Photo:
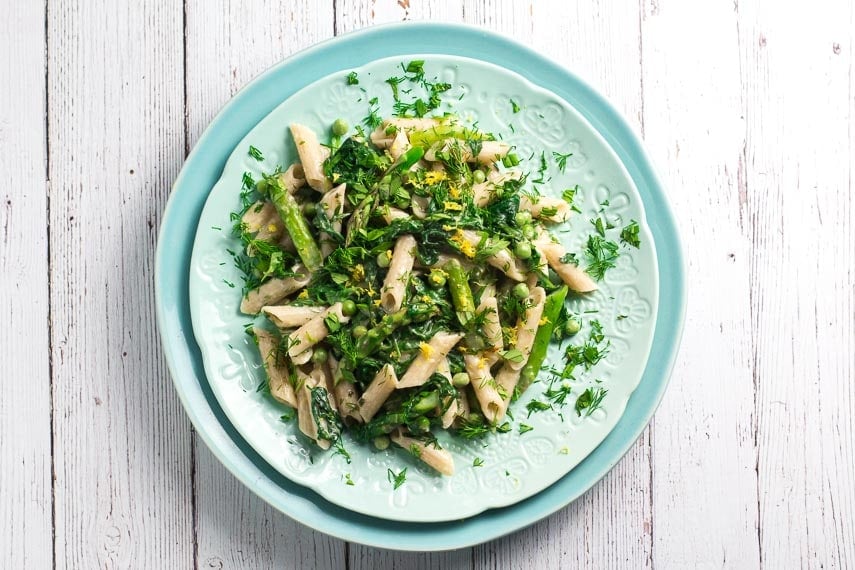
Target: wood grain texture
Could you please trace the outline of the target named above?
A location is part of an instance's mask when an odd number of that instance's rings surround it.
[[[855,274],[852,180],[852,77],[853,7],[849,1],[830,1],[817,4],[807,13],[792,6],[762,0],[740,8],[741,63],[745,72],[744,96],[748,104],[745,191],[745,206],[752,244],[750,259],[751,326],[756,339],[754,363],[757,386],[757,423],[761,560],[765,567],[849,568],[855,566],[855,456],[853,412],[855,405],[853,345]]]
[[[156,231],[167,194],[184,157],[183,113],[182,4],[175,2],[120,3],[108,1],[69,3],[50,0],[48,7],[49,62],[48,66],[51,304],[55,462],[55,560],[57,567],[82,568],[117,567],[185,568],[192,564],[193,548],[190,442],[188,422],[176,398],[162,357],[155,325],[153,280]]]
[[[239,89],[261,72],[291,54],[333,35],[333,3],[310,0],[290,3],[223,0],[214,4],[197,0],[188,0],[186,7],[187,87],[186,112],[188,143],[192,146],[215,114]],[[344,566],[345,543],[302,526],[270,507],[231,475],[199,440],[195,440],[197,566],[201,568],[339,568]]]
[[[154,0],[131,2],[9,2],[0,25],[0,74],[11,79],[0,93],[0,311],[0,360],[7,371],[0,411],[0,567],[67,567],[403,569],[442,568],[847,568],[855,566],[855,252],[853,165],[855,153],[855,7],[846,0],[827,0],[806,6],[767,0],[689,4],[675,0],[616,1],[408,0]],[[328,37],[377,23],[404,20],[462,21],[503,32],[568,66],[610,97],[639,130],[658,165],[684,234],[691,297],[680,360],[655,422],[608,476],[573,504],[526,530],[472,549],[433,554],[403,553],[348,544],[301,526],[268,506],[232,477],[195,438],[173,393],[155,332],[152,282],[155,236],[166,197],[186,153],[221,106],[254,76],[288,55]]]
[[[47,206],[45,176],[44,76],[46,49],[43,3],[13,3],[0,21],[0,75],[7,80],[0,92],[0,259],[0,362],[3,368],[3,393],[0,403],[0,521],[0,568],[49,567],[52,559],[51,482],[51,409],[49,359],[47,231]]]
[[[731,3],[712,3],[694,7],[678,1],[662,0],[643,4],[642,29],[645,140],[662,170],[685,239],[690,295],[685,336],[677,366],[653,427],[654,568],[716,567],[750,568],[759,566],[757,500],[755,391],[757,378],[752,374],[755,337],[751,333],[749,289],[751,240],[746,218],[744,187],[745,110],[742,96],[736,11]]]

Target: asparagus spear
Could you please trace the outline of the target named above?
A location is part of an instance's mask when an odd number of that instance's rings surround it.
[[[555,323],[559,315],[568,291],[567,286],[563,286],[547,296],[544,303],[544,309],[542,315],[546,320],[543,324],[539,326],[534,339],[528,361],[522,371],[518,386],[518,393],[524,392],[535,379],[546,356]]]
[[[299,206],[293,196],[284,190],[277,180],[269,179],[269,195],[303,263],[310,272],[318,270],[323,263],[323,258],[306,220],[303,215]]]
[[[447,280],[453,304],[457,312],[458,318],[464,326],[473,316],[476,309],[474,303],[473,297],[466,274],[461,265],[456,259],[451,259],[443,268],[446,272],[448,276]]]

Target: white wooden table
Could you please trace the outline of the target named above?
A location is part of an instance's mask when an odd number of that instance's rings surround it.
[[[0,0],[0,362],[0,564],[1,568],[407,568],[854,568],[855,560],[855,204],[852,193],[855,146],[855,10],[851,1],[711,0],[467,1],[371,0]],[[183,159],[215,112],[249,79],[291,53],[325,39],[369,24],[405,19],[462,21],[505,32],[561,62],[599,86],[642,133],[665,179],[683,231],[689,265],[690,301],[680,359],[656,419],[620,464],[579,501],[529,529],[473,549],[439,554],[404,554],[349,544],[309,530],[273,510],[235,480],[195,436],[170,384],[154,323],[153,260],[160,215]]]

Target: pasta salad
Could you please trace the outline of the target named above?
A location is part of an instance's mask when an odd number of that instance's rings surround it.
[[[608,394],[604,388],[573,389],[574,370],[593,367],[608,351],[609,343],[596,319],[586,321],[568,311],[565,299],[592,292],[620,254],[620,245],[609,236],[618,232],[622,245],[638,247],[638,223],[631,221],[621,228],[605,215],[596,217],[583,252],[568,252],[555,235],[578,209],[574,206],[575,188],[548,192],[546,153],[539,154],[539,170],[527,173],[513,147],[450,112],[440,112],[441,96],[452,86],[426,79],[422,60],[402,64],[402,76],[388,79],[395,101],[393,115],[382,119],[376,98],[369,100],[369,115],[354,129],[339,118],[323,136],[300,124],[289,125],[299,161],[256,179],[244,174],[241,209],[231,215],[241,251],[230,251],[244,278],[241,312],[264,317],[246,330],[255,338],[268,380],[262,387],[278,402],[292,408],[300,431],[322,449],[333,448],[347,458],[342,433],[381,450],[396,445],[446,476],[454,473],[453,456],[439,444],[434,431],[443,428],[467,440],[510,430],[513,402],[536,380],[546,384],[542,398],[531,401],[520,413],[559,412],[569,404],[578,415],[590,415]],[[564,352],[564,366],[543,366],[550,343],[559,344]],[[553,153],[551,157],[561,170],[569,154]],[[390,478],[397,489],[406,470]],[[263,151],[250,146],[249,154],[260,160]],[[423,96],[406,102],[403,96],[417,91]],[[344,81],[358,85],[359,78],[352,72]]]

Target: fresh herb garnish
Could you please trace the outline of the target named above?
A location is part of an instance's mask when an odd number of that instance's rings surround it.
[[[629,224],[623,228],[620,234],[621,242],[625,243],[639,249],[640,246],[640,241],[639,234],[640,228],[638,223],[636,220],[632,220]]]
[[[520,435],[521,435],[533,430],[533,427],[530,426],[526,424],[519,424],[519,431]]]
[[[479,457],[475,457],[473,461],[473,467],[480,467],[484,465],[484,461],[483,459]]]
[[[405,483],[406,479],[407,468],[405,468],[398,473],[395,473],[390,467],[387,471],[387,480],[393,484],[393,489],[396,490]]]
[[[347,85],[358,85],[359,83],[357,72],[353,71],[351,71],[346,77],[346,81]]]
[[[553,151],[552,155],[555,160],[558,167],[561,172],[564,173],[566,168],[567,163],[567,159],[574,155],[571,153],[563,154],[558,152]]]
[[[512,99],[510,101],[512,108],[512,112],[515,114],[519,112],[520,111],[520,107],[517,102]]]
[[[585,270],[596,280],[602,280],[605,275],[606,271],[614,267],[618,258],[618,244],[597,235],[590,235],[587,241],[585,252],[590,264]]]
[[[586,418],[589,416],[595,411],[601,407],[602,401],[608,392],[606,389],[600,388],[593,389],[588,387],[579,397],[576,402],[575,407],[577,413],[581,418],[583,411]]]
[[[260,162],[264,160],[263,155],[259,149],[254,146],[250,145],[248,153],[251,157]]]

